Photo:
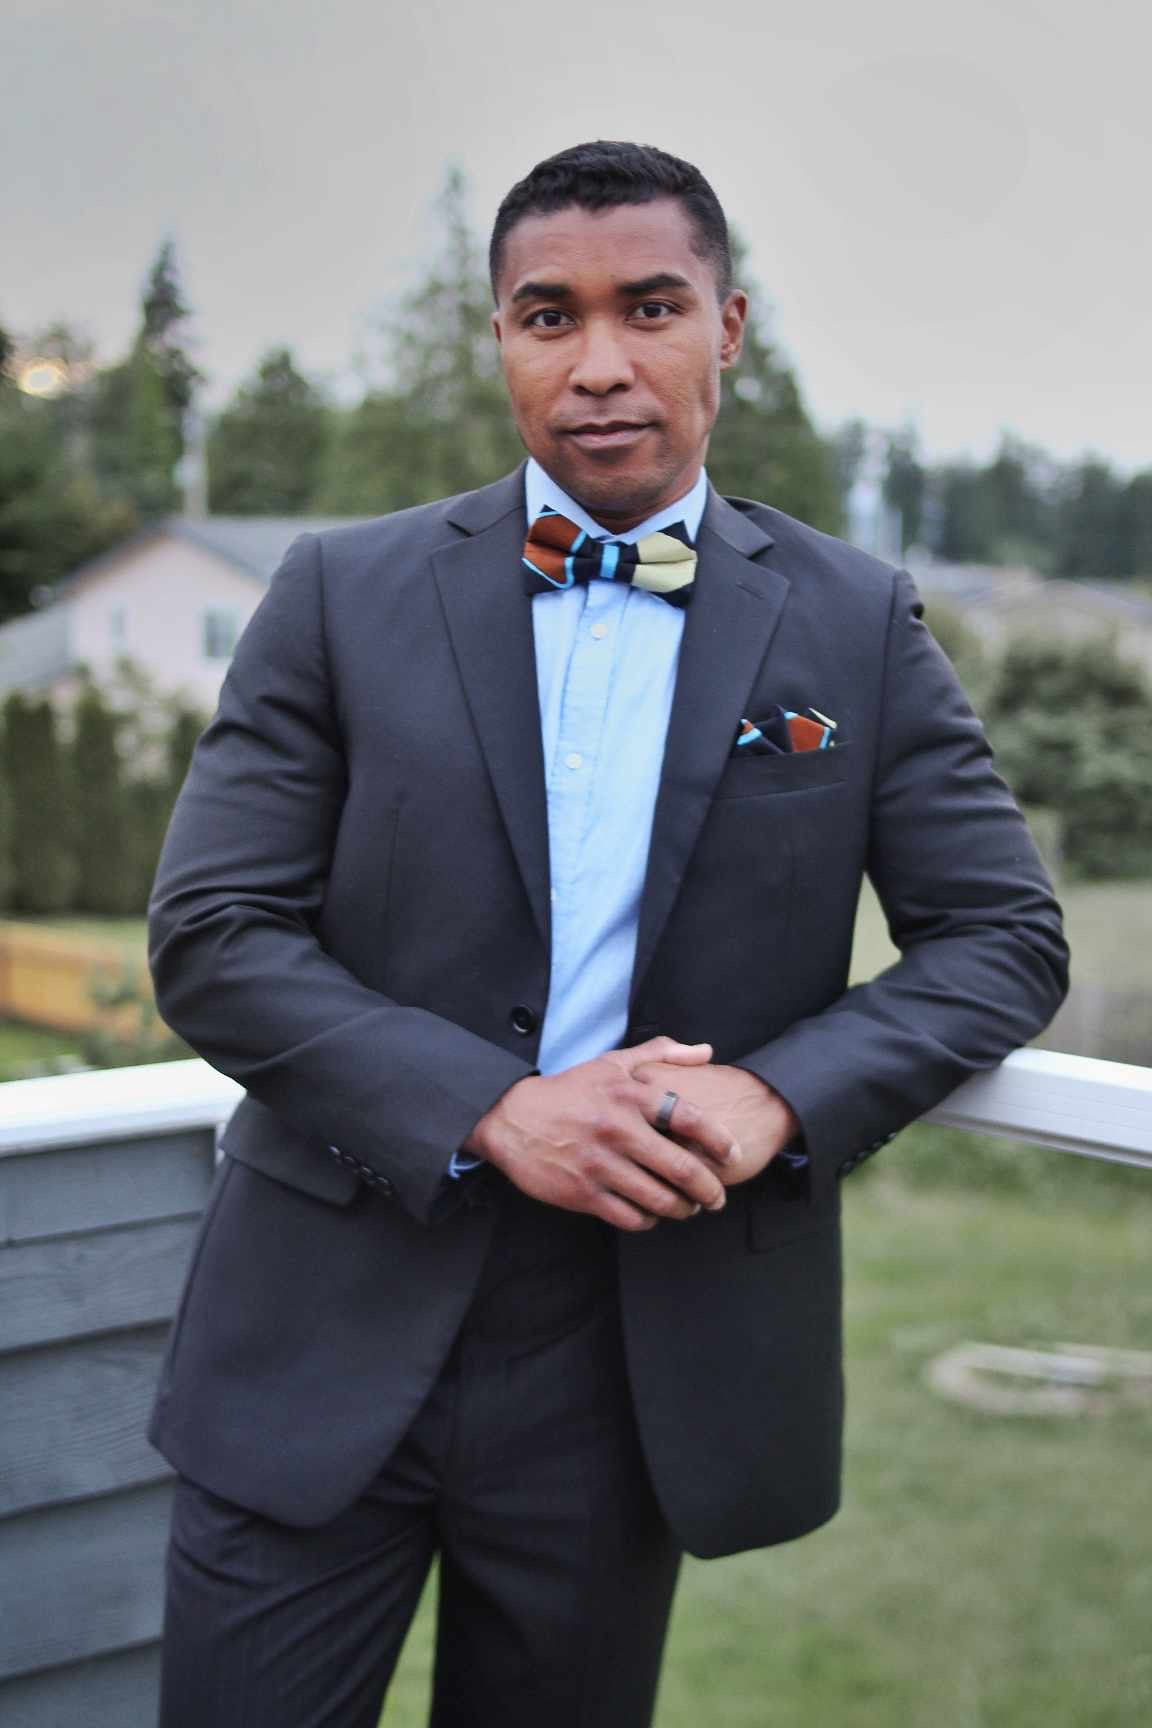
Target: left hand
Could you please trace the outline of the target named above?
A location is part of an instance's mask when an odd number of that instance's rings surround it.
[[[726,1187],[749,1180],[765,1168],[779,1150],[801,1132],[801,1125],[792,1109],[771,1086],[745,1070],[721,1064],[708,1064],[691,1068],[653,1061],[635,1070],[635,1078],[675,1092],[706,1112],[710,1118],[721,1121],[739,1144],[741,1156],[722,1165],[714,1164],[715,1173]]]

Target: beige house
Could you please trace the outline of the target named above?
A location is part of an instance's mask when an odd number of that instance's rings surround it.
[[[1111,634],[1123,656],[1139,663],[1152,680],[1152,597],[1126,584],[1046,578],[1031,570],[973,565],[952,565],[909,559],[909,567],[925,605],[929,625],[934,602],[946,605],[963,619],[992,654],[1000,652],[1010,641],[1022,638],[1076,641]]]
[[[357,518],[208,517],[170,517],[82,566],[57,586],[49,604],[0,628],[0,695],[14,689],[64,698],[72,694],[85,671],[99,683],[112,683],[125,657],[142,670],[160,692],[180,695],[205,712],[213,711],[234,645],[289,545],[301,532],[339,525]]]
[[[206,713],[213,710],[234,645],[289,545],[300,534],[365,518],[187,516],[168,518],[79,568],[57,587],[49,604],[0,628],[0,697],[13,688],[66,698],[86,670],[99,683],[113,683],[122,659],[131,659],[162,693],[180,694]],[[993,653],[1020,636],[1056,636],[1069,640],[1113,632],[1122,651],[1152,675],[1152,599],[1123,585],[1047,579],[1030,570],[936,563],[912,557],[908,562],[931,617],[933,602],[944,603],[959,614]]]

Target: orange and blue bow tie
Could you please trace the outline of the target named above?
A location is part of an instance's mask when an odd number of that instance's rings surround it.
[[[598,542],[569,519],[547,508],[531,525],[522,556],[527,594],[562,591],[595,578],[624,582],[682,608],[689,603],[694,585],[697,556],[683,522],[651,534],[628,546],[616,541]]]

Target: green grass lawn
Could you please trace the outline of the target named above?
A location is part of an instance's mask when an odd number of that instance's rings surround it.
[[[81,1041],[80,1034],[66,1033],[18,1022],[0,1021],[0,1082],[22,1077],[40,1064],[58,1056],[75,1054]]]
[[[1035,1148],[999,1148],[1017,1167],[1018,1192],[995,1180],[978,1189],[916,1186],[902,1178],[927,1130],[912,1129],[845,1186],[849,1405],[845,1509],[827,1528],[798,1543],[710,1562],[687,1561],[672,1622],[657,1728],[699,1728],[704,1719],[735,1728],[1139,1728],[1152,1719],[1152,1410],[1076,1418],[993,1418],[944,1402],[923,1384],[923,1365],[938,1352],[964,1339],[1039,1346],[1070,1342],[1152,1349],[1152,1177]],[[388,1728],[424,1728],[432,1636],[430,1589],[406,1649],[382,1723]]]
[[[146,919],[142,917],[117,917],[70,915],[14,916],[5,921],[25,925],[31,928],[73,933],[87,940],[93,939],[124,944],[133,949],[146,950]]]

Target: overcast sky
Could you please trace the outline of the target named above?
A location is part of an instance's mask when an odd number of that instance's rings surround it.
[[[1128,467],[1152,465],[1152,227],[1148,218],[1152,133],[1148,80],[1152,9],[1145,0],[724,0],[724,4],[423,0],[402,10],[374,0],[5,0],[0,21],[0,320],[22,334],[57,318],[82,325],[109,359],[130,339],[142,276],[164,233],[174,233],[197,322],[200,359],[217,402],[272,344],[288,343],[311,372],[336,384],[390,296],[413,282],[434,241],[433,202],[450,161],[467,172],[476,227],[485,234],[503,191],[543,155],[590,137],[625,137],[658,144],[699,163],[752,248],[752,264],[773,305],[775,336],[797,367],[813,414],[825,429],[854,414],[884,426],[914,419],[930,455],[990,452],[1006,427],[1064,457],[1092,449]]]

